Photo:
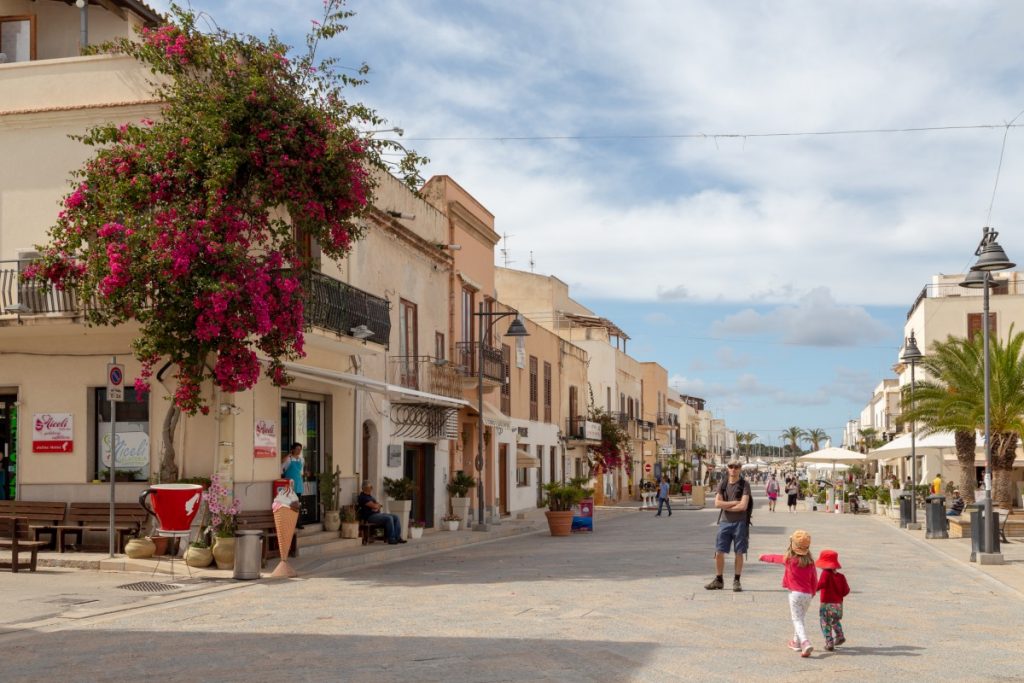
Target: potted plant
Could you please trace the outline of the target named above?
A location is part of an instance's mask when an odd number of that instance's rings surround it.
[[[133,536],[126,542],[125,549],[125,554],[132,559],[140,559],[153,557],[155,550],[155,544],[148,537],[140,536]]]
[[[451,509],[452,513],[459,516],[464,519],[468,518],[471,500],[468,496],[468,492],[476,485],[475,479],[460,469],[455,474],[452,480],[447,486],[447,490],[451,498]]]
[[[547,496],[548,509],[545,513],[549,526],[549,530],[552,536],[568,536],[571,532],[573,514],[573,508],[583,500],[593,495],[593,489],[585,488],[586,478],[581,477],[572,479],[569,483],[552,482],[544,486]]]
[[[233,569],[235,550],[235,533],[237,526],[237,515],[241,508],[241,500],[231,497],[231,493],[220,481],[220,477],[215,474],[211,479],[210,489],[204,493],[207,509],[210,515],[209,531],[214,540],[212,551],[213,556],[216,561],[218,569]]]
[[[448,531],[457,531],[461,520],[461,518],[454,514],[450,513],[441,518],[442,524],[447,527]]]
[[[384,492],[387,497],[387,511],[398,516],[401,524],[403,538],[408,538],[408,524],[411,513],[411,500],[415,489],[413,481],[407,478],[393,479],[385,477],[383,481]]]
[[[186,550],[184,558],[187,565],[191,567],[202,568],[209,566],[213,561],[213,555],[208,542],[202,535],[197,540],[192,542]]]
[[[338,475],[336,471],[322,472],[319,476],[318,486],[323,514],[323,526],[325,531],[334,532],[339,530],[341,525],[341,517],[337,505],[337,487]]]
[[[359,538],[359,526],[356,508],[354,505],[347,505],[342,507],[341,512],[341,538],[348,539],[355,539]]]
[[[425,527],[425,521],[421,520],[414,520],[410,522],[410,537],[413,539],[417,539],[421,538]]]

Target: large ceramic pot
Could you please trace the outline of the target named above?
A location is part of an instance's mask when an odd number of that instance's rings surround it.
[[[125,554],[132,559],[139,559],[153,557],[155,550],[155,544],[147,538],[132,538],[126,543],[125,550]]]
[[[340,512],[337,510],[333,510],[324,512],[323,525],[325,531],[334,532],[339,530],[341,526],[341,521]]]
[[[468,497],[451,497],[451,503],[452,513],[464,520],[469,518],[469,511],[472,500]]]
[[[202,548],[193,546],[189,546],[186,550],[184,557],[186,564],[191,567],[202,568],[209,566],[213,560],[213,556],[212,551],[208,548]]]
[[[442,523],[446,526],[448,531],[457,531],[459,528],[460,520],[444,520]]]
[[[167,554],[170,537],[166,536],[156,536],[147,537],[154,545],[154,556],[162,556]]]
[[[346,539],[355,539],[359,538],[359,522],[341,522],[341,538]]]
[[[552,536],[568,536],[571,534],[572,522],[574,513],[571,511],[553,511],[549,510],[545,512],[547,518],[550,532]]]
[[[409,500],[401,500],[387,499],[387,511],[398,516],[401,524],[401,535],[403,539],[408,539],[408,533],[412,502]]]
[[[235,537],[215,537],[212,553],[218,569],[232,569],[234,565],[235,549]]]
[[[418,539],[422,537],[423,531],[423,527],[410,527],[410,537],[413,539]]]

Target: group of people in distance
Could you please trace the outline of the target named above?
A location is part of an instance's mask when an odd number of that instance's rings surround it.
[[[842,627],[843,601],[850,591],[846,578],[839,570],[841,566],[837,551],[828,549],[822,550],[816,561],[811,552],[811,535],[805,530],[796,530],[790,537],[785,554],[763,554],[758,558],[762,562],[784,565],[782,584],[789,592],[788,599],[793,635],[787,645],[803,657],[810,657],[813,649],[805,629],[805,617],[815,594],[820,595],[819,622],[825,641],[825,649],[831,651],[845,642],[845,635]],[[748,550],[751,502],[752,497],[749,483],[741,476],[741,462],[732,459],[727,465],[727,478],[721,482],[715,497],[715,507],[721,511],[716,539],[716,577],[704,587],[709,590],[724,589],[724,571],[725,557],[731,550],[734,554],[734,568],[733,591],[742,591],[741,578],[744,557]],[[766,484],[770,510],[774,510],[774,503],[780,490],[773,476]],[[798,485],[795,480],[786,482],[787,494],[792,483]],[[795,511],[796,495],[794,490],[791,506]]]

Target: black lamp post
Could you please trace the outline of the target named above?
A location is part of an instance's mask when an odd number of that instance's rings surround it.
[[[1017,264],[1010,262],[1002,247],[995,241],[999,233],[990,227],[984,227],[982,238],[975,252],[978,258],[967,277],[960,285],[969,288],[983,288],[983,314],[982,318],[983,338],[984,394],[985,449],[985,461],[984,536],[982,542],[982,552],[988,554],[999,554],[998,538],[996,538],[992,504],[992,475],[990,395],[989,291],[994,285],[990,272],[1012,268]]]
[[[478,325],[479,333],[477,355],[477,372],[478,384],[477,388],[478,408],[478,450],[475,464],[477,472],[477,503],[478,511],[477,530],[486,531],[487,527],[484,521],[484,489],[483,478],[484,456],[484,430],[483,385],[484,341],[489,335],[494,324],[498,319],[509,316],[516,316],[511,323],[505,336],[514,337],[525,337],[530,335],[519,318],[517,311],[497,312],[484,310],[484,305],[481,301],[478,312],[472,314],[478,317]],[[485,327],[485,319],[490,320]]]
[[[917,522],[916,507],[917,466],[916,451],[916,421],[911,422],[911,467],[912,471],[911,500],[911,513],[907,526],[908,530],[921,528]],[[910,364],[911,371],[910,386],[910,407],[912,412],[914,405],[915,371],[916,363],[923,359],[923,355],[917,346],[915,336],[912,329],[910,337],[905,340],[904,352],[900,360]]]

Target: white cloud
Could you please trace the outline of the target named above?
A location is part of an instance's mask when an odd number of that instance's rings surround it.
[[[735,352],[731,347],[719,347],[715,352],[715,358],[720,368],[725,369],[738,369],[746,367],[750,364],[750,359],[749,355]]]
[[[778,335],[785,344],[832,347],[837,346],[854,346],[862,343],[883,340],[892,332],[875,319],[863,307],[837,304],[827,287],[819,287],[806,294],[794,305],[782,305],[763,313],[750,309],[745,309],[722,320],[713,322],[711,328],[714,335]]]

